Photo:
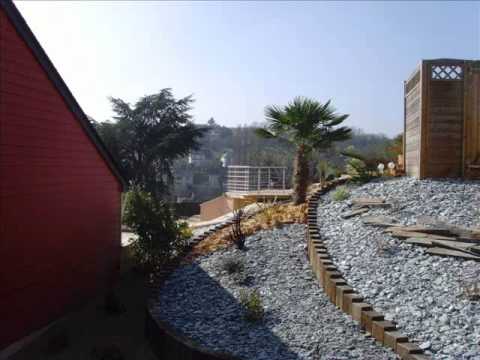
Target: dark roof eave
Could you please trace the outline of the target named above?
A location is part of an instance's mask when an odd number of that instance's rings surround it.
[[[31,30],[23,17],[11,0],[0,0],[0,6],[6,13],[18,33],[27,44],[46,73],[64,99],[69,108],[74,114],[79,121],[82,127],[88,136],[92,141],[103,158],[122,186],[122,190],[127,189],[127,183],[121,172],[119,167],[94,128],[60,75]]]

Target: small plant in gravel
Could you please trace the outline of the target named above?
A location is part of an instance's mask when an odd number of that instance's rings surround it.
[[[340,186],[332,193],[332,197],[334,201],[342,201],[347,199],[350,197],[350,193],[348,189],[344,186]]]
[[[258,290],[250,290],[242,289],[240,292],[240,302],[244,309],[245,313],[244,315],[246,320],[250,322],[257,322],[262,320],[264,316],[264,308],[262,300],[260,294]]]
[[[242,228],[242,219],[243,221],[245,215],[243,209],[238,209],[240,210],[234,210],[233,215],[233,223],[231,227],[231,231],[229,235],[230,241],[236,245],[238,249],[243,250],[245,246],[245,242],[246,236],[243,231]]]
[[[469,300],[472,301],[480,301],[480,283],[479,281],[475,281],[468,284],[464,284],[461,286],[463,295]]]
[[[375,239],[376,245],[376,251],[377,255],[384,255],[389,252],[390,252],[391,248],[390,244],[388,242],[385,238],[377,238]]]
[[[225,259],[224,259],[221,265],[222,269],[226,271],[229,274],[239,274],[243,273],[245,269],[245,265],[243,260],[235,257],[229,257]]]

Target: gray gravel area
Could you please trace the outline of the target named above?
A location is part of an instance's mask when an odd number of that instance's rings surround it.
[[[172,325],[181,333],[209,349],[231,353],[246,360],[321,359],[397,359],[396,354],[378,345],[370,338],[365,337],[360,331],[358,325],[332,305],[319,287],[307,261],[305,252],[304,225],[294,224],[278,229],[260,232],[247,238],[246,244],[248,250],[243,252],[233,248],[201,257],[191,264],[183,265],[172,274],[157,295],[156,303],[150,306],[154,315]],[[240,289],[256,289],[260,292],[265,310],[265,317],[260,323],[249,323],[244,318],[244,310],[239,303]],[[231,258],[240,259],[244,265],[244,271],[240,274],[229,275],[220,264]]]
[[[425,254],[423,248],[403,243],[387,234],[377,227],[362,224],[362,216],[385,215],[398,219],[401,224],[411,225],[425,218],[435,218],[446,223],[471,227],[480,225],[480,182],[417,180],[408,177],[387,181],[379,181],[351,188],[351,197],[383,197],[393,204],[393,208],[370,210],[367,214],[346,220],[340,217],[342,212],[348,211],[351,200],[336,202],[331,200],[331,194],[324,195],[318,209],[318,220],[321,234],[326,241],[333,259],[351,286],[357,289],[372,304],[389,319],[397,321],[403,333],[416,340],[436,359],[480,359],[480,304],[469,300],[463,295],[462,284],[480,281],[480,263],[452,258],[444,258]]]

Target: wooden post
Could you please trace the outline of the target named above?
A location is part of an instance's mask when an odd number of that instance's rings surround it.
[[[257,191],[261,190],[260,189],[261,181],[261,168],[259,168],[261,167],[257,168],[258,176]]]
[[[268,189],[272,188],[270,187],[271,181],[271,170],[272,169],[268,168]]]

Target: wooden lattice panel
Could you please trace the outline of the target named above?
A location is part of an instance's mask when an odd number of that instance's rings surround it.
[[[431,65],[431,80],[463,80],[463,70],[461,66],[457,65]]]

